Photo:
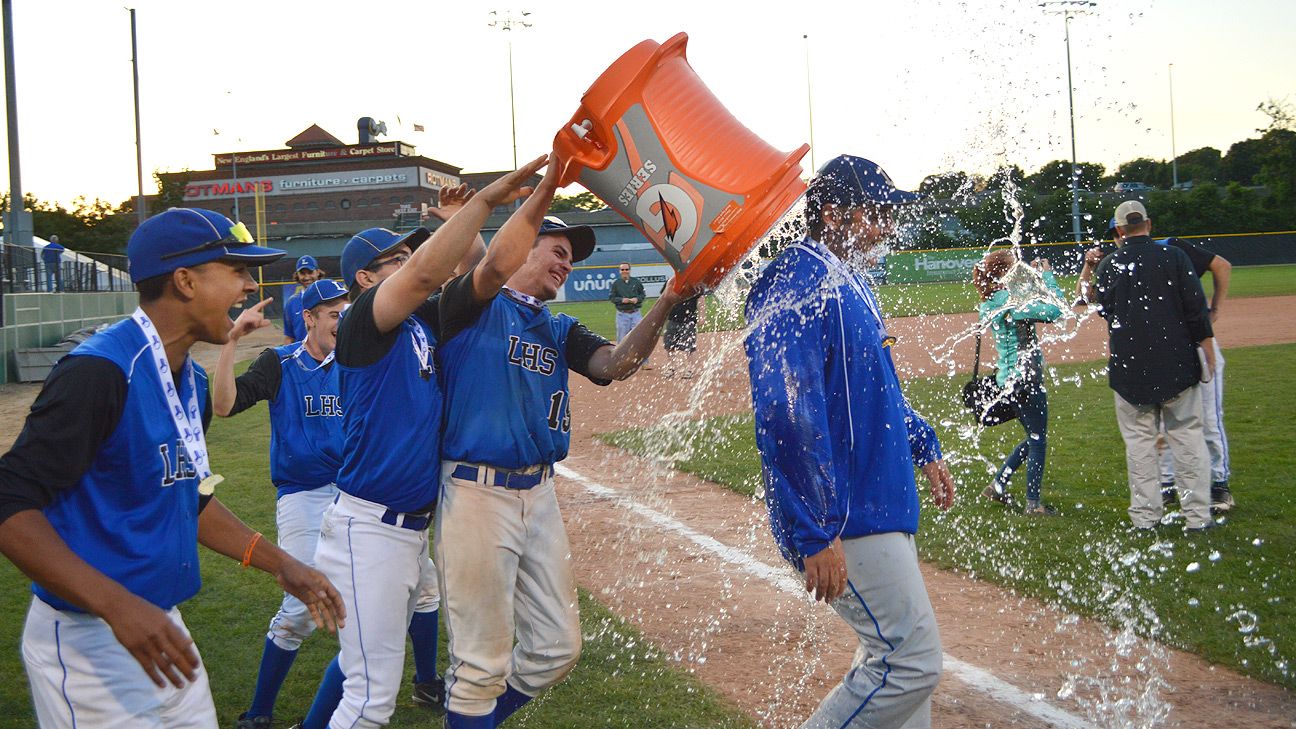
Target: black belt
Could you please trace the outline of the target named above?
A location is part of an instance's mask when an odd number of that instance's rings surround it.
[[[432,520],[433,514],[430,508],[419,512],[411,513],[405,513],[387,508],[379,519],[382,523],[416,531],[422,531],[428,528]],[[338,495],[335,496],[334,503],[338,503],[343,492],[339,491]]]
[[[432,514],[428,513],[405,513],[397,512],[391,509],[387,509],[381,518],[381,521],[386,524],[393,525],[416,531],[422,531],[428,528],[432,518]]]
[[[538,471],[531,473],[522,473],[500,469],[493,469],[493,485],[516,490],[528,490],[538,485],[552,473],[552,466],[546,466]],[[453,478],[468,481],[479,482],[479,467],[460,463],[451,474]]]

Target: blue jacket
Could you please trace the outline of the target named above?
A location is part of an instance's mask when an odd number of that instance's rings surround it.
[[[790,247],[767,267],[750,292],[746,310],[749,327],[746,343],[752,386],[756,442],[761,455],[765,494],[773,533],[786,558],[801,569],[803,559],[825,549],[835,537],[850,538],[889,532],[916,533],[919,507],[913,469],[943,457],[933,429],[913,411],[902,392],[889,349],[891,343],[875,299],[866,282],[819,243],[809,239]]]

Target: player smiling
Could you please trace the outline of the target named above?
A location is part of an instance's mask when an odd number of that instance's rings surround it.
[[[200,589],[198,544],[276,575],[285,590],[301,599],[318,625],[331,626],[345,614],[339,595],[322,575],[261,538],[209,494],[220,478],[212,473],[204,433],[211,411],[205,372],[188,357],[194,342],[225,343],[233,326],[226,312],[257,289],[247,270],[280,258],[282,251],[255,246],[245,227],[209,210],[172,208],[142,223],[127,244],[131,275],[139,291],[140,306],[131,317],[88,339],[57,365],[46,382],[13,449],[0,460],[0,550],[33,580],[33,599],[23,636],[23,653],[40,726],[93,728],[127,726],[216,727],[216,718],[206,674],[177,607]]]
[[[450,666],[447,672],[447,727],[457,728],[495,727],[538,693],[561,681],[577,662],[581,643],[576,590],[565,529],[554,491],[553,464],[567,456],[570,439],[569,369],[601,384],[631,376],[654,347],[670,307],[681,298],[669,284],[646,318],[615,347],[567,315],[553,315],[546,307],[566,281],[573,264],[589,256],[595,245],[592,229],[542,217],[557,184],[554,163],[532,197],[505,223],[479,266],[448,284],[440,299],[442,365],[446,399],[441,499],[436,516],[437,567],[444,590],[446,622],[450,638]]]

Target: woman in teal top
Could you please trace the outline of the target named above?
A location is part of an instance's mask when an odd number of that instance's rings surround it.
[[[978,309],[980,322],[993,336],[998,354],[996,380],[1000,387],[1012,392],[1011,401],[1025,430],[1025,437],[1006,458],[991,485],[986,488],[982,495],[1002,503],[1007,503],[1007,486],[1013,474],[1025,460],[1027,467],[1027,515],[1056,515],[1056,509],[1041,502],[1040,494],[1047,447],[1047,398],[1043,380],[1043,358],[1035,328],[1037,322],[1053,322],[1062,316],[1062,310],[1058,305],[1064,296],[1046,259],[1038,258],[1031,264],[1041,272],[1040,278],[1051,296],[1035,295],[1025,301],[1012,301],[1004,280],[1019,260],[1011,249],[1000,249],[989,253],[974,269],[973,283],[983,299]]]

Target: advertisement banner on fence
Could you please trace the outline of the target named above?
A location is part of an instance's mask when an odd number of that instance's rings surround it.
[[[618,264],[609,266],[579,267],[572,271],[555,301],[582,301],[607,300],[612,283],[619,277]],[[657,265],[634,265],[631,274],[644,284],[646,296],[651,297],[659,296],[664,285],[674,271],[665,263]]]
[[[973,267],[980,261],[984,251],[978,248],[969,249],[922,251],[898,251],[890,253],[886,260],[887,282],[892,283],[919,283],[949,281],[970,281]]]

